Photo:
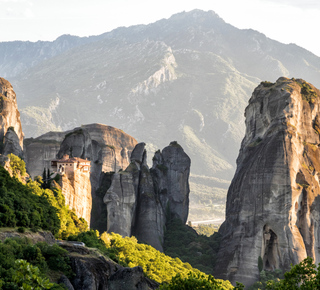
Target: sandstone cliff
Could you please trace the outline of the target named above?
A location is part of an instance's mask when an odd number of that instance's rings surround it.
[[[92,124],[88,125],[84,125],[66,133],[57,153],[57,157],[58,159],[62,158],[64,154],[89,160],[91,161],[90,180],[90,184],[92,200],[91,221],[91,227],[95,228],[102,232],[106,230],[106,224],[101,222],[101,218],[104,214],[105,209],[103,201],[103,196],[96,192],[103,182],[104,171],[105,172],[115,171],[128,166],[130,162],[130,156],[133,149],[137,142],[134,138],[118,129],[108,126],[100,124]],[[79,208],[86,206],[80,202],[83,199],[79,195]],[[89,186],[88,184],[85,187],[87,191]],[[69,186],[65,183],[65,188]],[[81,184],[80,180],[76,183]]]
[[[65,153],[76,157],[87,158],[99,164],[97,173],[102,171],[106,172],[119,170],[128,166],[130,162],[130,156],[133,149],[137,142],[135,139],[117,128],[101,124],[90,124],[88,125],[83,125],[72,130],[61,132],[49,132],[36,138],[29,138],[25,140],[25,148],[24,152],[26,159],[27,170],[32,177],[42,174],[44,168],[50,168],[50,161],[58,156],[60,159]],[[98,175],[95,186],[98,186],[99,180]]]
[[[66,134],[71,131],[65,132],[49,132],[36,138],[29,138],[24,140],[24,159],[26,163],[26,168],[29,174],[33,178],[39,175],[41,176],[43,172],[44,168],[51,168],[51,160],[56,159],[56,156],[60,149],[60,145],[64,139]]]
[[[120,171],[114,174],[112,179],[112,183],[105,195],[104,200],[107,211],[107,230],[110,232],[115,232],[125,236],[135,235],[139,241],[149,244],[162,252],[164,229],[167,221],[172,218],[179,218],[184,224],[187,220],[189,201],[189,189],[188,180],[190,169],[190,159],[180,146],[175,142],[171,142],[162,152],[158,151],[153,159],[153,167],[149,170],[146,162],[147,156],[144,143],[137,144],[131,155],[131,163],[124,171]]]
[[[246,133],[242,143],[237,163],[237,169],[227,195],[226,219],[219,231],[222,236],[221,245],[218,256],[216,276],[234,282],[239,281],[248,286],[259,278],[258,263],[258,257],[263,257],[263,270],[273,270],[279,268],[285,270],[289,269],[291,263],[296,264],[307,256],[314,258],[316,263],[320,262],[319,248],[320,244],[319,220],[320,204],[320,188],[319,184],[320,170],[320,92],[312,85],[300,79],[279,78],[276,83],[262,82],[255,90],[245,111],[246,121]]]
[[[11,84],[6,80],[0,77],[0,144],[5,144],[0,146],[0,153],[7,154],[12,153],[22,158],[23,138],[23,134],[20,119],[20,114],[18,110],[16,96]]]
[[[68,205],[71,210],[73,209],[78,217],[82,217],[87,221],[88,225],[90,225],[92,205],[91,187],[90,176],[88,173],[84,173],[76,170],[72,176],[68,176],[65,174],[61,176],[60,181],[61,189],[64,196],[66,205]]]

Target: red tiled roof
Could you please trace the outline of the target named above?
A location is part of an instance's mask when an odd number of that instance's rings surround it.
[[[52,161],[68,163],[86,162],[90,162],[90,160],[80,159],[82,158],[76,157],[70,157],[72,158],[64,159],[56,159],[52,160]]]

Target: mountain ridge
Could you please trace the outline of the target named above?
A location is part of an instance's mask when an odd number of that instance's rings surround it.
[[[139,25],[126,28],[119,28],[91,39],[83,45],[74,47],[37,64],[20,75],[15,76],[11,81],[20,97],[19,106],[26,136],[37,136],[46,132],[48,128],[65,131],[83,124],[98,123],[107,124],[123,130],[136,138],[147,143],[147,147],[154,151],[175,139],[180,143],[193,161],[191,174],[221,178],[230,181],[235,169],[235,161],[244,131],[244,121],[243,112],[252,91],[263,80],[275,80],[280,76],[304,78],[319,87],[320,71],[320,58],[297,46],[281,44],[254,30],[241,30],[226,23],[212,11],[206,12],[196,10],[189,12],[183,12],[147,25]],[[0,68],[4,66],[0,60]]]

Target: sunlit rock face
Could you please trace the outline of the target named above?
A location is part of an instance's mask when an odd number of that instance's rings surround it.
[[[106,172],[115,171],[126,168],[130,163],[130,159],[131,153],[137,143],[135,139],[121,130],[110,126],[94,123],[75,128],[71,130],[63,132],[49,132],[36,138],[30,138],[25,140],[25,148],[24,152],[26,162],[27,170],[32,177],[43,174],[44,168],[52,170],[51,165],[51,161],[55,159],[60,159],[66,154],[72,157],[77,157],[91,161],[89,181],[90,185],[85,181],[76,178],[75,181],[70,181],[64,180],[64,187],[63,192],[70,202],[70,208],[79,203],[80,204],[86,199],[90,204],[90,211],[85,204],[86,221],[91,221],[91,227],[97,229],[102,232],[107,230],[107,225],[101,220],[101,212],[105,210],[105,206],[103,202],[103,195],[101,196],[96,194],[97,189],[101,187],[101,183]],[[85,194],[81,195],[81,191],[75,188],[85,188]],[[81,217],[83,214],[78,205],[79,211]],[[91,198],[86,194],[90,192]],[[91,211],[91,219],[89,217]]]
[[[320,262],[318,249],[320,245],[319,227],[320,193],[319,179],[320,173],[320,92],[312,85],[300,79],[279,78],[276,83],[262,82],[255,90],[245,111],[246,121],[246,133],[241,145],[236,172],[228,192],[226,212],[226,219],[219,231],[222,236],[221,245],[218,257],[216,276],[233,282],[238,281],[248,286],[259,279],[258,261],[259,255],[263,260],[263,270],[273,270],[278,268],[286,270],[290,268],[290,264],[296,264],[308,256],[314,258],[316,263]]]
[[[90,226],[101,231],[106,231],[106,226],[101,225],[101,215],[105,208],[103,201],[103,196],[98,195],[96,192],[101,185],[101,179],[104,172],[116,171],[127,167],[130,163],[130,156],[132,151],[137,143],[135,139],[121,130],[113,127],[101,124],[90,124],[88,125],[84,125],[66,133],[65,137],[60,146],[60,150],[57,154],[57,158],[61,158],[66,154],[71,156],[91,160],[90,178],[92,202],[91,217]]]
[[[118,233],[124,236],[129,236],[134,235],[141,242],[149,244],[161,251],[163,250],[164,229],[167,221],[172,218],[178,218],[185,224],[188,215],[189,199],[189,185],[188,181],[190,169],[190,159],[179,144],[172,142],[161,151],[157,151],[153,159],[153,167],[149,169],[147,163],[147,154],[145,148],[146,143],[141,143],[137,144],[131,155],[131,163],[125,170],[114,174],[110,188],[106,192],[104,199],[106,206],[108,231]]]
[[[91,189],[90,174],[82,172],[76,170],[73,174],[66,175],[66,174],[62,175],[60,179],[60,183],[63,194],[65,198],[65,204],[69,206],[69,209],[73,210],[79,218],[81,217],[85,219],[90,226],[91,216],[92,202]]]
[[[7,154],[12,153],[21,157],[22,157],[23,139],[23,134],[20,119],[20,115],[17,104],[16,95],[11,84],[6,80],[0,77],[0,143],[5,145],[0,147],[0,153]]]

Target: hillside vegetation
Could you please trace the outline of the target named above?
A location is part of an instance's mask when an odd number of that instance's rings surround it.
[[[41,177],[36,181],[28,180],[26,184],[22,184],[17,177],[11,177],[4,168],[0,165],[0,215],[1,227],[14,227],[21,233],[43,229],[51,231],[56,237],[84,242],[89,247],[97,248],[100,253],[112,259],[121,265],[130,267],[141,266],[148,277],[169,287],[173,277],[185,280],[195,276],[200,281],[206,281],[215,285],[219,285],[220,289],[233,289],[232,285],[227,281],[217,280],[186,263],[182,262],[179,258],[172,258],[148,245],[138,243],[136,237],[129,237],[123,238],[117,234],[99,233],[93,230],[87,231],[87,223],[78,217],[64,205],[64,198],[58,186],[53,181],[51,189],[42,189]],[[26,285],[33,285],[37,289],[63,289],[61,285],[56,284],[57,278],[63,273],[68,276],[72,276],[72,272],[66,251],[56,245],[51,246],[43,242],[34,245],[31,241],[25,238],[12,238],[0,243],[0,288],[5,289],[17,289]],[[15,172],[24,172],[23,165],[17,158],[13,157],[22,167],[14,169]]]
[[[188,278],[189,273],[195,276],[200,276],[207,279],[208,275],[193,267],[188,263],[184,263],[178,258],[173,258],[160,252],[149,245],[140,244],[135,237],[127,237],[123,238],[118,234],[113,233],[109,234],[105,232],[100,237],[98,232],[92,230],[87,232],[79,234],[78,236],[71,236],[70,239],[85,242],[87,246],[97,248],[105,255],[109,256],[122,265],[132,267],[141,266],[148,277],[160,283],[168,283],[177,275],[184,279]],[[215,279],[221,287],[220,289],[233,289],[233,288],[229,281],[226,281]]]

